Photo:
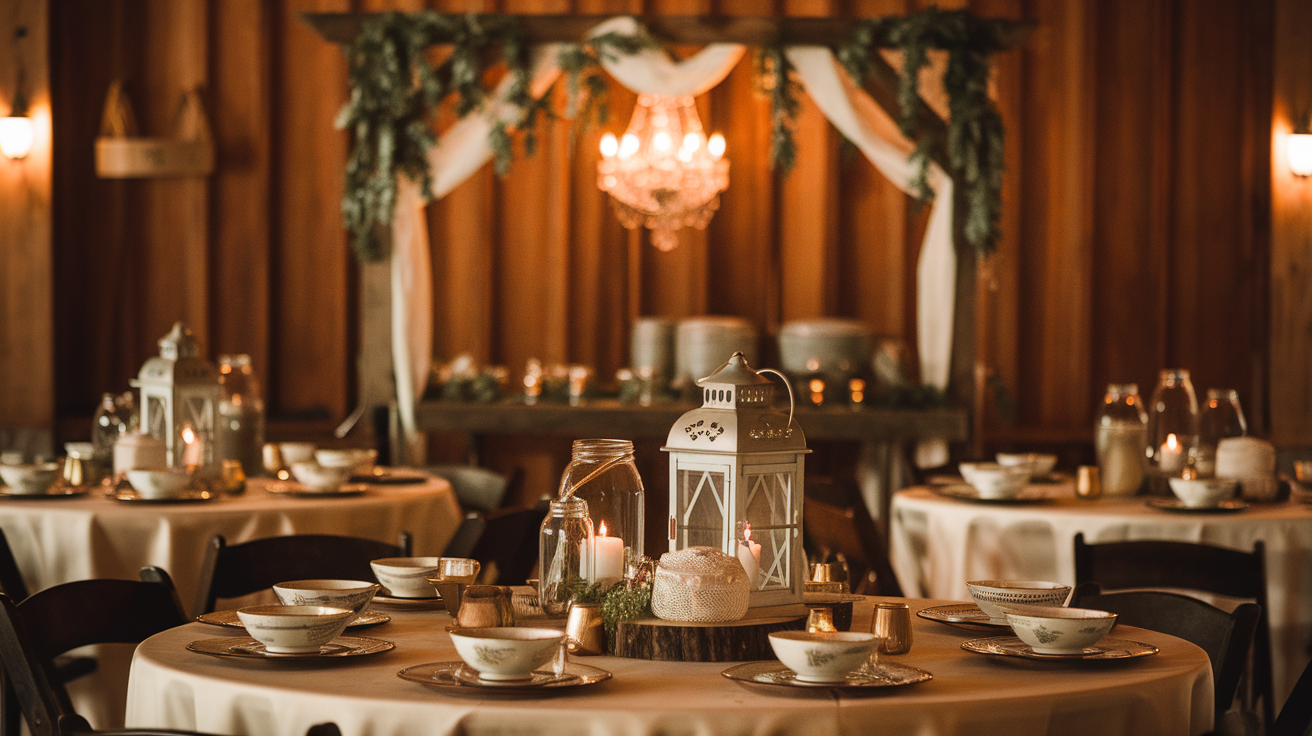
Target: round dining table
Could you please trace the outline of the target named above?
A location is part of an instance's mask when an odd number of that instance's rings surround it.
[[[605,656],[571,657],[571,664],[605,670],[611,679],[567,689],[507,692],[485,687],[427,685],[397,677],[401,670],[426,664],[459,661],[446,629],[453,621],[445,612],[384,609],[393,620],[377,627],[346,632],[393,642],[395,648],[376,654],[344,658],[262,660],[210,655],[187,650],[192,642],[244,633],[195,622],[157,635],[139,645],[132,665],[127,718],[128,726],[191,729],[236,736],[281,736],[304,733],[311,724],[334,721],[346,736],[428,736],[496,734],[645,736],[649,734],[786,734],[790,736],[905,733],[926,736],[1025,736],[1029,734],[1201,734],[1212,727],[1212,675],[1207,655],[1193,644],[1159,633],[1121,625],[1110,636],[1156,646],[1157,654],[1118,661],[1028,659],[964,651],[965,641],[1000,633],[965,629],[912,616],[912,650],[885,660],[929,671],[932,680],[866,690],[743,683],[721,675],[736,663],[652,661]],[[856,602],[852,630],[869,630],[875,598]],[[908,600],[913,611],[944,601]]]
[[[1233,511],[1194,511],[1160,508],[1144,497],[1105,497],[1089,500],[1076,498],[1072,482],[1028,485],[1018,502],[967,500],[958,496],[960,485],[941,484],[904,489],[893,496],[889,539],[891,564],[906,594],[935,598],[970,599],[965,581],[986,579],[1047,580],[1074,585],[1074,536],[1082,533],[1087,544],[1140,540],[1183,541],[1251,551],[1256,541],[1264,542],[1269,623],[1272,639],[1273,678],[1278,710],[1309,660],[1309,647],[1312,643],[1312,506],[1302,502],[1253,503]]]
[[[403,484],[369,484],[359,493],[328,495],[298,495],[269,491],[296,487],[263,479],[250,479],[245,493],[189,502],[149,502],[116,500],[95,489],[85,494],[34,498],[0,494],[0,524],[28,588],[34,592],[60,583],[93,578],[138,579],[140,567],[152,565],[168,570],[185,606],[196,598],[198,579],[210,537],[221,533],[229,543],[293,534],[332,534],[365,537],[394,543],[402,530],[411,533],[416,555],[439,555],[451,539],[462,518],[451,484],[440,478],[398,469],[388,480],[410,480]],[[72,682],[69,690],[79,711],[100,729],[121,726],[130,651],[113,644],[95,648],[100,665],[96,673]]]

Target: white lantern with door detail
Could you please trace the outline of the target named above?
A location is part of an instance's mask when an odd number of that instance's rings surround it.
[[[178,321],[169,333],[159,340],[160,355],[147,360],[132,384],[141,390],[141,432],[165,440],[168,461],[171,467],[189,466],[202,475],[212,475],[218,472],[216,449],[217,414],[221,391],[216,366],[200,357],[199,344],[193,333]]]
[[[738,558],[750,574],[750,608],[801,603],[805,563],[802,541],[803,460],[808,451],[803,433],[789,413],[773,409],[774,384],[760,373],[779,373],[770,369],[755,372],[740,353],[736,353],[711,375],[697,381],[703,392],[703,406],[685,413],[670,431],[665,448],[670,460],[669,537],[671,551],[697,546],[711,546]]]

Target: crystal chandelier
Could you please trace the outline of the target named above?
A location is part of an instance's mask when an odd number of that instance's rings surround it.
[[[611,195],[613,207],[621,223],[631,229],[645,226],[652,231],[652,242],[660,250],[669,251],[677,245],[676,230],[689,226],[704,230],[719,205],[719,194],[727,188],[729,162],[724,159],[725,141],[719,133],[706,139],[692,96],[643,95],[638,96],[638,102],[625,134],[619,139],[609,132],[601,140],[602,159],[598,165],[598,187]]]

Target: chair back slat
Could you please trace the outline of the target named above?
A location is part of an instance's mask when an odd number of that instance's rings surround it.
[[[883,537],[860,499],[839,505],[813,495],[809,486],[803,509],[804,528],[811,545],[820,551],[843,556],[848,562],[853,592],[886,596],[903,597],[903,590],[889,562]],[[873,572],[873,585],[868,579]]]

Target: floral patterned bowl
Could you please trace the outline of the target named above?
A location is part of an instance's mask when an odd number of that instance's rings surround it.
[[[379,584],[362,581],[326,579],[313,579],[282,582],[272,586],[275,595],[283,605],[301,605],[324,606],[349,609],[358,614],[362,611],[380,588]]]
[[[859,669],[867,660],[878,644],[879,639],[870,633],[854,632],[828,632],[780,631],[768,634],[771,646],[781,662],[796,673],[798,680],[805,682],[844,682],[849,674]]]
[[[1104,637],[1116,622],[1117,614],[1098,610],[1049,606],[1006,606],[1006,619],[1018,637],[1039,654],[1078,654]]]
[[[529,680],[536,669],[551,661],[566,640],[564,631],[542,628],[490,627],[485,628],[466,628],[451,630],[450,635],[459,656],[468,666],[477,671],[480,679],[493,681]]]
[[[967,582],[967,586],[975,602],[982,611],[989,616],[991,623],[1000,624],[1006,623],[1002,606],[1021,605],[1058,606],[1064,604],[1071,590],[1069,586],[1054,582],[1032,581],[979,580]]]

